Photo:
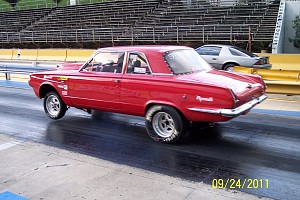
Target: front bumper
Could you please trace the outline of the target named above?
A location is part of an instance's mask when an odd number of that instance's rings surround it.
[[[187,108],[192,111],[205,113],[223,115],[221,116],[230,117],[235,117],[245,113],[247,111],[254,107],[256,105],[264,101],[268,97],[265,95],[261,95],[261,96],[250,101],[236,108],[232,109],[210,109],[192,108]]]

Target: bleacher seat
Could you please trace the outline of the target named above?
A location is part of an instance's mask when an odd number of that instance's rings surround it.
[[[272,41],[276,20],[279,5],[279,1],[271,1],[267,3],[263,0],[259,0],[241,4],[231,3],[223,4],[218,1],[196,0],[188,1],[182,0],[172,1],[172,4],[167,0],[138,0],[134,1],[128,0],[121,0],[117,1],[71,6],[2,12],[0,12],[0,19],[2,23],[0,27],[0,43],[25,43],[29,42],[36,43],[92,42],[101,41],[121,41],[128,42],[139,41],[152,43],[158,41],[162,42],[167,41],[197,41],[208,42],[212,41],[216,42],[220,41],[229,42],[236,40],[243,41],[247,41],[249,37],[249,28],[251,28],[252,41]]]

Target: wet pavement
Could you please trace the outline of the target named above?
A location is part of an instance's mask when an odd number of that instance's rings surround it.
[[[214,127],[208,127],[204,128],[194,127],[190,134],[177,144],[169,145],[156,143],[149,138],[145,130],[143,118],[109,113],[102,113],[97,119],[82,111],[71,108],[63,119],[54,121],[48,118],[44,113],[41,100],[37,99],[30,89],[19,89],[0,87],[0,132],[23,140],[33,141],[66,150],[70,150],[77,153],[92,156],[96,158],[116,163],[185,180],[194,183],[202,182],[210,186],[213,180],[224,181],[228,189],[229,184],[237,190],[263,197],[278,199],[300,199],[300,118],[295,116],[276,115],[276,112],[269,114],[252,112],[245,116],[239,117],[229,122],[218,124]],[[240,179],[241,185],[237,184]]]

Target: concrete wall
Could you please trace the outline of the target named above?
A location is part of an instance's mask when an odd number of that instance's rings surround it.
[[[286,1],[285,15],[284,30],[284,39],[283,52],[286,53],[300,54],[300,48],[295,48],[292,42],[289,42],[289,38],[295,39],[295,29],[292,28],[292,22],[298,14],[299,16],[300,14],[300,2],[299,0],[297,1]]]

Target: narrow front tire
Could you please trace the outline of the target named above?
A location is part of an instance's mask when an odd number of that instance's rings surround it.
[[[62,118],[65,114],[67,110],[67,106],[66,105],[61,98],[56,92],[52,91],[48,93],[47,93],[45,97],[44,98],[44,110],[47,116],[52,119],[58,119]]]

